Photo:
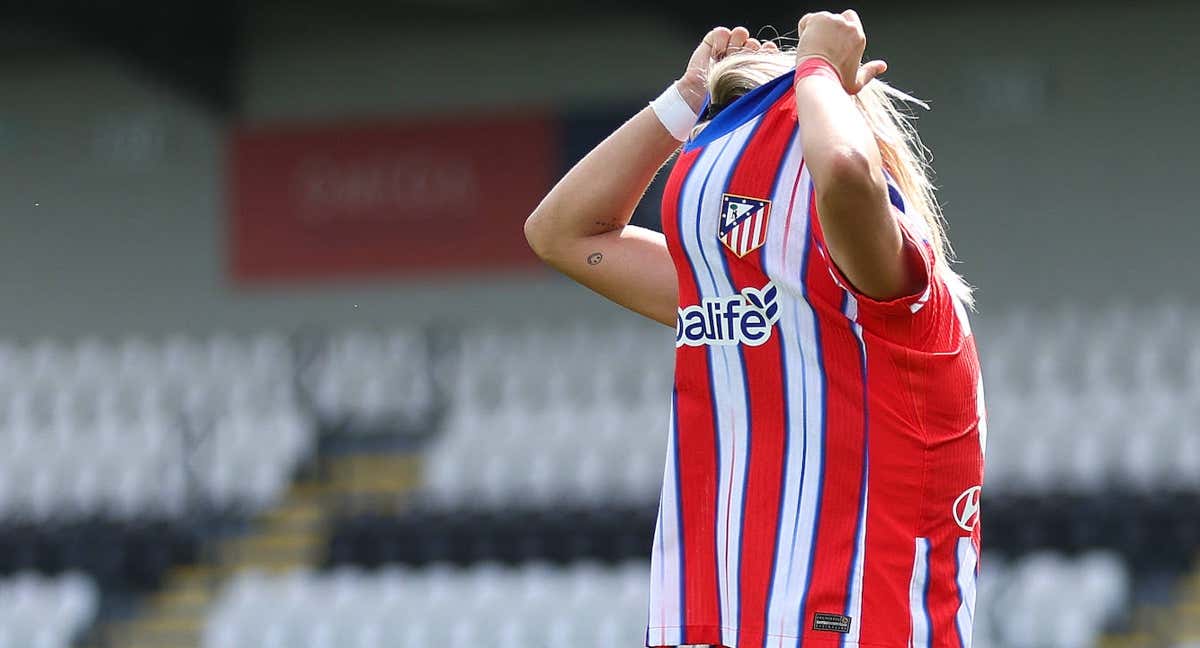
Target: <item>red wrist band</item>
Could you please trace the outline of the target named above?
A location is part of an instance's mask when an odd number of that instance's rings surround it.
[[[840,75],[834,66],[827,60],[819,56],[811,56],[801,61],[797,67],[795,72],[794,83],[809,76],[824,76],[835,81],[841,86],[842,81]]]

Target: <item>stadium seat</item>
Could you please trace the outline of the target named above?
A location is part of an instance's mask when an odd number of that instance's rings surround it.
[[[607,565],[577,561],[561,567],[533,562],[514,568],[481,562],[466,570],[439,566],[417,569],[389,567],[376,570],[341,568],[328,572],[298,571],[276,577],[253,571],[237,576],[219,595],[206,622],[204,648],[240,648],[244,646],[282,645],[321,648],[340,638],[334,645],[419,647],[433,645],[455,648],[487,644],[516,647],[540,644],[590,646],[638,645],[644,625],[649,566],[640,560]],[[978,589],[983,612],[976,616],[975,646],[996,648],[1081,647],[1093,645],[1100,632],[1126,607],[1131,588],[1126,567],[1113,554],[1095,553],[1076,558],[1042,552],[1010,562],[989,559],[981,573]],[[1005,618],[1027,619],[1028,623],[1002,623]]]
[[[93,623],[98,609],[99,595],[95,584],[86,577],[72,573],[53,578],[47,578],[28,573],[23,573],[0,581],[0,645],[15,648],[66,648]]]
[[[418,331],[401,330],[382,332],[351,330],[330,335],[301,376],[319,419],[348,433],[378,434],[382,429],[391,433],[421,433],[435,406],[434,370],[428,339]]]
[[[424,485],[428,498],[452,507],[485,500],[498,507],[530,496],[589,501],[654,501],[666,439],[666,403],[671,381],[671,345],[666,330],[652,324],[599,322],[511,330],[493,325],[463,330],[457,356],[436,370],[447,378],[448,410],[429,453]],[[1100,307],[1067,303],[1049,310],[1017,307],[978,320],[980,351],[985,372],[992,443],[987,459],[988,491],[999,494],[1097,493],[1107,490],[1163,491],[1200,488],[1200,444],[1187,415],[1200,412],[1200,352],[1176,353],[1187,332],[1200,324],[1200,313],[1169,300],[1147,307],[1118,302]],[[1154,333],[1130,335],[1135,329]]]
[[[302,414],[293,389],[295,375],[286,338],[273,332],[242,338],[220,333],[203,340],[174,334],[161,343],[131,336],[113,344],[93,337],[69,344],[43,338],[26,347],[0,343],[0,357],[7,360],[0,374],[0,521],[105,515],[126,520],[180,515],[208,494],[209,504],[244,512],[258,511],[280,498],[292,471],[315,450],[315,428]],[[193,468],[198,480],[187,479]]]

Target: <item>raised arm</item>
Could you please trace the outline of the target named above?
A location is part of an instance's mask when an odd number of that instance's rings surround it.
[[[799,21],[798,70],[795,92],[804,154],[816,191],[819,219],[831,259],[856,290],[875,300],[891,300],[919,291],[922,278],[906,253],[908,244],[892,211],[880,152],[871,129],[855,105],[854,96],[887,66],[881,60],[860,65],[867,41],[859,18],[853,10],[838,14],[825,12],[807,15]],[[828,62],[837,72],[821,73],[822,62]],[[816,74],[803,74],[815,68]]]
[[[623,306],[664,324],[674,326],[677,302],[675,270],[661,233],[628,224],[634,210],[657,170],[679,145],[647,107],[637,114],[601,143],[571,169],[542,201],[525,223],[525,235],[533,251],[548,264],[576,281]]]
[[[662,234],[628,224],[635,208],[657,171],[680,145],[649,106],[631,118],[577,163],[553,188],[525,223],[525,234],[532,249],[549,265],[620,305],[674,328],[678,303],[675,270]],[[741,27],[731,31],[721,26],[709,32],[695,50],[683,76],[674,85],[695,114],[699,111],[706,95],[705,82],[709,65],[734,48],[760,45]]]

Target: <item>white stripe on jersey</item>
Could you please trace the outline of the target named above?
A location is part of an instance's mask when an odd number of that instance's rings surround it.
[[[961,641],[962,648],[971,648],[973,635],[973,621],[976,597],[976,575],[977,557],[974,544],[971,537],[963,537],[958,540],[956,550],[956,565],[957,571],[956,578],[960,600],[960,604],[956,616],[956,624]]]
[[[788,451],[785,456],[784,477],[781,493],[780,527],[776,541],[775,574],[786,573],[786,579],[774,579],[767,603],[767,634],[797,636],[796,627],[800,612],[799,593],[805,585],[792,577],[795,546],[809,526],[800,524],[799,503],[806,464],[811,456],[806,437],[805,408],[807,368],[800,340],[805,335],[799,331],[791,331],[788,318],[780,318],[778,325],[784,366],[783,375],[787,391],[786,406]],[[781,179],[772,198],[773,212],[769,220],[763,260],[763,272],[769,276],[793,276],[784,265],[785,236],[790,214],[796,211],[791,199],[794,192],[799,195],[798,183],[803,185],[803,178],[797,178],[798,173],[808,173],[802,168],[803,159],[798,136],[793,138],[782,165]],[[808,308],[797,296],[799,282],[777,282],[781,312]],[[802,250],[794,250],[793,257],[802,257]],[[801,213],[804,206],[800,197]]]
[[[856,540],[855,559],[852,578],[850,585],[850,600],[846,615],[852,619],[851,630],[846,637],[846,641],[851,644],[855,644],[859,641],[862,621],[862,608],[865,553],[865,544],[867,513],[867,489],[864,484],[864,490],[860,504],[862,519]]]
[[[863,466],[864,473],[859,505],[859,524],[855,544],[855,559],[850,586],[850,599],[846,615],[852,619],[850,632],[845,639],[847,643],[855,644],[859,641],[862,621],[862,608],[866,529],[868,516],[869,455]],[[860,350],[863,368],[864,392],[866,388],[866,350],[862,326],[852,322],[851,327],[856,337]],[[852,307],[856,318],[857,312],[857,301],[853,295],[847,295],[847,315]],[[864,444],[869,443],[869,435],[864,432]],[[864,420],[869,424],[869,412]]]
[[[681,597],[683,576],[680,563],[684,557],[680,539],[679,503],[677,497],[678,480],[676,418],[674,399],[672,399],[669,427],[669,440],[658,519],[656,526],[651,565],[650,607],[648,613],[648,627],[653,629],[648,633],[647,641],[660,646],[679,645],[682,641],[682,629],[677,627],[683,613]]]
[[[858,303],[853,293],[843,287],[842,286],[845,296],[845,305],[843,312],[851,323],[856,323],[859,312]],[[861,335],[859,337],[860,345],[862,344]]]
[[[745,385],[738,345],[708,345],[707,350],[712,371],[716,434],[722,445],[719,449],[716,536],[718,589],[721,601],[722,643],[733,646],[737,641],[733,631],[738,625],[740,539],[744,472],[747,460],[748,416]],[[680,242],[695,271],[700,300],[732,295],[736,292],[721,267],[722,245],[718,238],[721,199],[734,165],[762,116],[741,126],[724,138],[721,146],[706,146],[682,190]]]
[[[813,531],[817,528],[818,497],[822,478],[824,445],[823,382],[816,316],[804,297],[804,260],[807,253],[809,193],[811,178],[806,168],[798,171],[802,157],[797,136],[788,154],[784,174],[774,198],[777,211],[770,219],[763,270],[780,286],[780,308],[793,315],[779,322],[787,381],[787,407],[789,443],[775,571],[786,570],[787,578],[773,581],[768,608],[768,632],[794,638],[788,642],[796,646],[807,626],[802,605],[811,573]]]
[[[911,632],[909,644],[911,648],[930,648],[931,642],[928,611],[926,603],[926,592],[929,575],[928,559],[930,546],[928,539],[917,537],[915,541],[915,550],[912,577],[910,582],[909,597],[911,624]]]

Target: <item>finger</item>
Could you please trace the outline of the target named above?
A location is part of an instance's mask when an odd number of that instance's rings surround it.
[[[858,88],[860,89],[868,84],[872,80],[886,72],[887,68],[886,62],[881,60],[873,60],[860,67],[856,79]]]
[[[774,41],[767,40],[762,43],[762,49],[766,51],[771,51],[775,52],[779,51],[778,47]]]
[[[754,52],[759,51],[762,47],[762,43],[758,39],[751,37],[746,40],[744,47],[748,50]]]
[[[852,23],[861,24],[861,20],[857,12],[852,9],[848,9],[841,14],[843,18],[844,18]]]
[[[729,29],[722,26],[718,26],[711,29],[705,36],[703,41],[709,48],[714,50],[723,45],[728,40]]]
[[[708,31],[697,46],[693,53],[692,60],[695,61],[702,55],[706,59],[711,56],[713,45],[713,41],[718,28],[714,28]]]
[[[804,16],[798,24],[798,31],[801,32],[813,21],[819,18],[826,19],[836,19],[838,16],[830,12],[821,11],[821,12],[811,13]]]
[[[731,31],[726,27],[716,27],[710,33],[711,56],[714,60],[718,60],[723,57],[728,47]]]
[[[730,50],[737,50],[743,48],[750,36],[747,28],[739,26],[732,30],[730,34],[729,47]]]

